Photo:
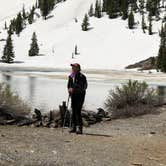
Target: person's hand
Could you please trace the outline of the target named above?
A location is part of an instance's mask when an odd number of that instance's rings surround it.
[[[71,95],[73,92],[73,88],[69,88],[68,91]]]

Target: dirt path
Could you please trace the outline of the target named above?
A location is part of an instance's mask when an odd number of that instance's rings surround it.
[[[80,136],[73,134],[68,134],[66,128],[63,133],[61,129],[36,128],[28,127],[4,126],[0,126],[0,166],[20,165],[35,166],[85,166],[130,166],[134,165],[151,166],[166,166],[166,108],[162,108],[162,113],[157,115],[148,115],[137,118],[124,119],[98,124],[84,130],[85,133],[94,134],[94,135],[84,135]],[[106,134],[112,137],[95,136],[95,134]]]

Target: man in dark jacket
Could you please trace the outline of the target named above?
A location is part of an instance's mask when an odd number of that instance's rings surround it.
[[[85,96],[87,87],[87,80],[85,75],[81,73],[81,68],[79,64],[77,63],[73,63],[75,64],[71,64],[72,68],[72,72],[69,77],[68,82],[68,91],[71,98],[72,114],[72,128],[70,132],[71,133],[73,133],[82,134],[83,130],[83,126],[81,113],[82,107],[84,103]]]

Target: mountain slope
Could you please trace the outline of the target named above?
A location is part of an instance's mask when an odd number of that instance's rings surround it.
[[[158,52],[159,42],[159,37],[157,33],[161,25],[161,21],[155,22],[153,28],[155,34],[151,36],[142,33],[140,22],[141,24],[141,16],[136,13],[136,22],[139,22],[136,29],[130,31],[127,27],[127,21],[124,21],[119,18],[111,20],[105,15],[102,19],[93,18],[95,17],[90,18],[91,30],[84,32],[81,30],[81,26],[84,15],[88,12],[91,3],[95,3],[95,0],[68,0],[64,2],[57,4],[55,8],[50,15],[53,16],[47,20],[43,20],[41,16],[34,24],[27,26],[18,38],[15,34],[13,38],[15,48],[16,60],[25,62],[21,64],[13,64],[9,66],[32,66],[66,68],[73,62],[78,62],[82,64],[83,68],[104,69],[122,69],[126,66],[133,63],[147,58],[151,56],[156,56]],[[32,34],[35,31],[37,35],[40,48],[40,54],[44,54],[46,56],[32,57],[28,57],[28,52]],[[77,45],[79,54],[72,60],[72,52],[74,52],[75,45]],[[0,42],[0,51],[2,52],[4,43]],[[3,31],[0,37],[6,37],[6,32]],[[8,66],[7,64],[1,64],[1,66]],[[4,24],[4,19],[0,24],[0,25]],[[74,22],[76,18],[79,22]],[[22,1],[20,0],[15,3],[19,3]]]

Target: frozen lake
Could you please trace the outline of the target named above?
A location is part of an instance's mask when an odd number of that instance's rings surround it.
[[[17,93],[27,102],[34,108],[38,108],[43,110],[58,109],[59,104],[67,100],[68,96],[67,89],[67,77],[69,73],[68,71],[64,72],[65,71],[51,72],[26,72],[14,71],[16,72],[8,71],[0,72],[0,82],[4,82],[8,84],[12,90]],[[111,73],[93,72],[87,72],[88,86],[85,103],[85,108],[91,110],[95,110],[100,107],[103,107],[105,101],[108,95],[109,90],[113,89],[120,84],[125,83],[129,79],[133,79],[144,80],[148,82],[150,86],[159,87],[162,92],[165,96],[166,89],[166,85],[164,79],[152,74],[151,76],[147,77],[146,74],[148,73],[138,74],[130,74],[129,72],[127,76],[126,72],[121,74],[118,72],[116,73],[115,71]]]

